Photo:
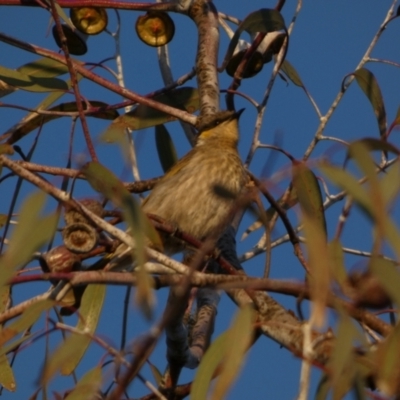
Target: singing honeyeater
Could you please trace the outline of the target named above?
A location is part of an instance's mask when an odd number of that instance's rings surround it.
[[[199,125],[199,135],[195,146],[169,170],[157,183],[150,194],[143,202],[142,208],[145,213],[157,215],[182,231],[202,240],[208,237],[217,231],[221,233],[231,222],[228,218],[236,199],[242,191],[246,182],[246,172],[237,150],[239,137],[238,120],[242,110],[238,112],[230,111],[221,111],[210,117],[202,119]],[[184,250],[184,243],[169,235],[163,234],[162,238],[165,252],[171,254]],[[124,247],[120,247],[113,255],[118,257]]]

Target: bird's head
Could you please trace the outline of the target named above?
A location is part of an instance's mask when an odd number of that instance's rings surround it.
[[[207,116],[200,119],[198,126],[199,131],[198,146],[211,139],[229,140],[238,143],[239,137],[238,120],[244,109],[237,111],[221,111],[211,116]]]

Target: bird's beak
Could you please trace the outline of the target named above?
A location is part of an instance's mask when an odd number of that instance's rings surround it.
[[[243,108],[241,109],[234,114],[236,119],[239,119],[241,115],[245,109],[246,108]]]

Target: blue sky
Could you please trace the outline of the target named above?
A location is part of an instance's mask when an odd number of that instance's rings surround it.
[[[305,1],[291,37],[287,58],[296,69],[324,115],[339,91],[344,76],[354,71],[390,7],[392,1],[357,0]],[[260,398],[295,399],[298,389],[300,362],[292,354],[267,338],[261,337],[250,351],[241,376],[227,398],[237,400],[254,393]],[[260,140],[264,143],[272,143],[275,135],[279,135],[282,147],[299,160],[311,141],[319,122],[314,110],[301,89],[278,78],[272,91],[263,123]],[[136,12],[122,12],[121,50],[126,86],[142,95],[163,87],[157,63],[156,51],[138,40],[134,31]],[[326,129],[325,134],[349,141],[367,136],[378,137],[377,123],[370,104],[360,88],[353,82]],[[51,35],[47,34],[49,23],[48,12],[34,8],[1,7],[0,16],[1,31],[22,40],[55,50],[56,46]],[[58,166],[66,166],[70,120],[63,119],[48,124],[44,128],[32,161]],[[197,42],[194,24],[182,15],[171,15],[176,25],[176,36],[170,45],[171,65],[175,79],[186,73],[193,67]],[[18,390],[15,395],[3,391],[3,399],[26,398],[32,394],[43,357],[45,344],[42,340],[19,353],[15,362],[15,367]],[[366,67],[374,73],[382,90],[389,125],[394,118],[400,103],[400,73],[394,66],[370,62]],[[109,289],[98,333],[118,347],[125,288],[115,287]],[[156,154],[153,128],[135,132],[139,168],[143,179],[160,175],[162,170]],[[279,279],[304,279],[304,272],[294,256],[291,245],[286,244],[273,250],[271,277]],[[370,227],[355,209],[342,237],[344,246],[368,251],[371,239]],[[399,62],[398,38],[400,33],[399,22],[395,20],[384,33],[372,54],[373,57]],[[124,180],[131,180],[118,147],[95,142],[99,160]],[[253,132],[256,113],[250,104],[241,98],[236,98],[236,108],[247,107],[240,121],[241,129],[240,155],[246,158]],[[250,12],[265,7],[274,7],[274,2],[257,1],[237,2],[215,1],[216,9],[242,19]],[[88,40],[89,51],[81,60],[97,62],[114,54],[113,40],[104,33]],[[260,102],[270,76],[272,64],[267,64],[259,75],[243,82],[240,90]],[[34,56],[0,42],[0,65],[14,68],[33,60]],[[217,318],[215,336],[229,326],[236,308],[226,296],[222,295]],[[345,150],[330,140],[320,143],[312,159],[326,155],[338,162],[343,162]],[[121,102],[119,97],[93,85],[84,83],[81,90],[87,98],[112,103]],[[43,96],[20,91],[1,99],[3,102],[34,107]],[[150,327],[133,305],[129,319],[128,337],[135,337]],[[167,126],[180,157],[190,149],[179,124],[172,123]],[[22,111],[0,107],[1,134],[25,115]],[[46,284],[30,284],[17,287],[14,293],[16,302],[48,289]],[[249,169],[260,177],[271,150],[258,150]],[[265,255],[261,255],[242,265],[249,275],[257,276],[263,273]],[[271,169],[264,173],[263,178],[270,178],[290,165],[284,156],[276,153]],[[74,143],[75,163],[89,157],[78,126]],[[4,193],[0,197],[0,213],[7,213],[15,179],[2,185]],[[78,373],[100,361],[104,352],[93,345]],[[165,366],[165,346],[163,337],[150,360],[162,371]],[[89,119],[89,129],[94,138],[98,137],[108,125],[105,121]],[[328,230],[331,236],[334,231],[342,204],[328,211]],[[238,244],[238,254],[249,250],[261,235],[257,232]],[[296,5],[294,1],[287,1],[282,13],[289,25]],[[288,309],[295,310],[295,299],[280,295],[272,295]],[[138,397],[148,392],[139,381],[134,381],[131,396]],[[224,55],[228,42],[225,34],[221,31],[220,61]],[[78,184],[79,196],[91,195],[92,191],[87,184]],[[32,133],[18,144],[27,152],[33,140]],[[73,386],[69,377],[55,382],[53,388]],[[288,182],[287,178],[274,187],[276,197],[283,192]],[[229,86],[231,79],[224,72],[220,76],[221,90]],[[157,296],[159,314],[166,299],[166,291],[161,291]],[[351,267],[361,262],[359,257],[346,256],[346,266]],[[247,216],[240,227],[238,239],[253,219]],[[272,237],[277,238],[284,234],[284,227],[279,223]],[[180,382],[192,380],[193,372],[185,370]],[[320,373],[314,370],[311,399]],[[53,334],[50,342],[53,347],[60,339],[60,334]],[[28,184],[23,184],[21,197],[33,188]],[[109,12],[111,31],[115,26],[114,12]],[[394,131],[390,140],[399,145],[398,132]],[[297,212],[291,211],[289,215],[294,224],[297,219]],[[143,375],[151,379],[149,368],[144,368]],[[50,182],[60,185],[60,179],[49,177]],[[64,96],[63,101],[72,101],[72,96]],[[186,84],[195,87],[195,79]],[[111,69],[116,67],[113,62],[107,64]],[[72,316],[66,323],[75,324]]]

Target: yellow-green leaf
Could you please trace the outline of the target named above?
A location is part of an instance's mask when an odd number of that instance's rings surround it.
[[[86,373],[78,382],[74,389],[67,396],[64,400],[85,400],[95,398],[95,394],[100,390],[102,382],[102,375],[100,367],[96,367]]]
[[[234,383],[242,367],[243,367],[245,355],[251,343],[254,332],[253,327],[254,319],[255,315],[254,310],[250,305],[245,307],[241,308],[236,316],[233,324],[227,333],[227,342],[232,345],[226,348],[224,360],[222,361],[221,368],[221,372],[217,379],[211,398],[213,400],[219,400],[225,398],[229,389]]]
[[[370,198],[363,186],[362,186],[354,176],[340,168],[330,165],[327,163],[320,163],[319,168],[329,179],[329,180],[352,196],[353,198],[369,218],[373,219],[373,209]]]
[[[233,323],[232,327],[220,335],[210,346],[202,359],[194,379],[191,391],[191,400],[203,400],[207,398],[207,394],[210,387],[210,383],[218,367],[224,361],[224,368],[228,368],[222,382],[218,384],[220,389],[227,390],[230,385],[230,381],[235,377],[239,370],[240,365],[236,365],[241,358],[243,362],[244,353],[250,344],[253,332],[252,325],[254,314],[249,307],[244,307],[238,314]],[[231,370],[225,361],[229,358],[235,364]],[[236,355],[230,353],[238,351]],[[236,341],[232,343],[231,339]]]
[[[321,191],[317,179],[312,171],[304,163],[294,162],[292,168],[293,178],[292,182],[298,198],[302,211],[313,218],[319,225],[321,229],[325,234],[326,237],[327,232],[323,202]]]
[[[66,82],[60,79],[55,78],[39,77],[31,76],[24,73],[1,66],[0,67],[0,79],[12,86],[28,91],[37,92],[64,91],[68,90],[68,86]]]
[[[294,84],[297,86],[304,88],[304,85],[299,75],[296,70],[291,64],[288,60],[284,60],[281,66],[281,70],[290,80]]]
[[[37,192],[27,197],[20,209],[18,223],[12,233],[7,250],[0,258],[0,269],[2,273],[0,277],[0,286],[6,283],[13,275],[16,268],[24,264],[30,260],[34,252],[51,239],[57,226],[58,217],[55,213],[44,216],[41,215],[41,211],[44,206],[46,195],[42,192]]]
[[[39,77],[53,77],[57,76],[62,75],[68,72],[68,68],[66,65],[54,60],[47,58],[41,58],[23,65],[16,70],[20,72],[30,76]]]
[[[77,329],[93,334],[95,333],[100,316],[106,292],[106,286],[98,284],[91,284],[86,289],[82,298],[80,310],[80,316],[79,321],[76,327]],[[60,366],[61,374],[66,375],[70,375],[75,369],[81,360],[88,348],[91,342],[91,338],[85,335],[84,339],[77,341],[73,354]]]
[[[377,373],[376,382],[378,389],[390,397],[398,393],[398,376],[400,365],[400,360],[399,356],[400,348],[400,325],[398,322],[394,329],[386,339],[380,343],[379,343],[374,355],[375,357],[375,365],[379,367],[374,371]]]
[[[167,172],[177,161],[178,157],[171,137],[168,131],[165,126],[162,124],[155,127],[155,135],[157,151],[162,167],[164,172]]]
[[[400,275],[394,263],[390,261],[380,257],[374,257],[370,259],[369,267],[371,270],[377,277],[391,298],[400,306]]]
[[[108,143],[119,142],[121,136],[125,135],[126,129],[137,130],[159,125],[176,119],[167,114],[147,106],[139,105],[131,111],[115,119],[113,122],[101,136],[102,140]],[[199,98],[197,89],[187,87],[183,87],[164,94],[154,96],[153,100],[192,113],[199,108]]]
[[[315,218],[303,210],[302,215],[302,220],[304,227],[304,232],[306,240],[306,244],[308,259],[308,264],[310,271],[308,278],[310,284],[310,288],[312,304],[312,314],[310,318],[314,327],[321,328],[324,326],[326,317],[326,307],[330,286],[330,277],[329,258],[327,244],[327,238],[319,219]]]
[[[329,260],[330,272],[333,278],[337,281],[339,285],[343,287],[347,280],[347,274],[344,263],[344,257],[341,242],[337,239],[333,239],[328,245],[328,252]]]
[[[63,117],[59,115],[44,115],[36,114],[29,119],[19,124],[17,128],[13,130],[13,136],[8,141],[9,145],[13,143],[29,133],[35,129],[51,121]],[[67,103],[63,103],[49,109],[46,111],[55,112],[77,112],[77,106],[76,102],[71,102]],[[103,112],[90,114],[85,114],[88,116],[101,119],[112,120],[118,117],[119,113],[115,110],[108,110]],[[92,107],[105,107],[108,105],[106,103],[99,101],[89,101]],[[87,104],[85,101],[82,105],[84,110],[88,109],[87,108]]]
[[[369,100],[372,106],[377,119],[380,133],[383,137],[386,133],[386,113],[384,104],[383,99],[380,88],[374,75],[368,69],[362,68],[354,72],[355,77],[357,82]]]
[[[87,344],[87,340],[88,338],[84,335],[74,333],[69,335],[65,341],[54,351],[48,359],[44,368],[42,371],[41,383],[45,384],[49,382],[55,374],[63,368],[64,364],[71,364],[71,360],[75,360],[75,352],[78,351]]]
[[[6,389],[7,390],[13,392],[16,390],[16,384],[12,369],[9,363],[7,356],[4,354],[0,356],[0,385]]]
[[[1,346],[8,341],[34,324],[39,318],[43,312],[49,310],[55,304],[54,301],[48,300],[43,300],[29,306],[23,313],[20,318],[3,328],[0,332],[0,346]]]

